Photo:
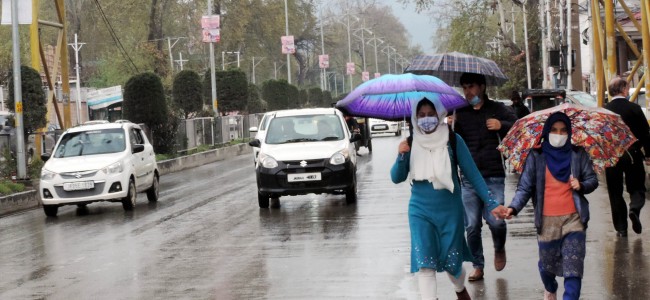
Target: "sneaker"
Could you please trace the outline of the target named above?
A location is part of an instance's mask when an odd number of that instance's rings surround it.
[[[556,293],[552,293],[545,290],[544,293],[544,300],[557,300]]]
[[[616,234],[617,237],[627,237],[627,231],[623,230],[624,231],[617,231]]]
[[[635,233],[640,234],[642,233],[642,225],[640,221],[639,217],[637,213],[633,211],[630,211],[629,216],[629,217],[632,222],[632,228]]]

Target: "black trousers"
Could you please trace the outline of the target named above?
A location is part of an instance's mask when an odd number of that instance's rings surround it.
[[[645,192],[646,194],[645,182],[644,155],[639,149],[631,149],[621,157],[616,165],[606,169],[606,179],[611,208],[614,227],[616,231],[626,231],[628,227],[628,210],[623,195],[623,182],[624,182],[630,197],[630,211],[639,214],[645,203]]]

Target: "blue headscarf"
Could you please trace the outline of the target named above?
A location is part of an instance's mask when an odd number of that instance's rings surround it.
[[[572,131],[570,119],[567,115],[561,112],[555,112],[549,116],[544,125],[542,136],[542,151],[545,156],[546,164],[553,177],[562,182],[568,182],[571,172],[571,154],[572,146],[571,139]],[[556,148],[549,143],[549,134],[554,123],[559,121],[565,123],[568,135],[567,142],[563,146]]]

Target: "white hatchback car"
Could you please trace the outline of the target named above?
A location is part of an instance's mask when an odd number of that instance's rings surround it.
[[[400,122],[392,121],[388,121],[379,119],[369,118],[370,130],[370,134],[387,133],[393,134],[396,136],[401,136],[402,130],[401,125],[400,127]]]
[[[42,168],[39,188],[44,211],[47,216],[56,216],[59,206],[68,205],[83,206],[93,202],[102,201],[121,202],[124,210],[132,210],[135,205],[138,191],[146,191],[149,201],[157,201],[159,194],[159,174],[153,148],[139,125],[126,121],[120,121],[113,123],[93,121],[91,125],[83,125],[71,128],[64,132],[57,143],[52,154],[46,153],[41,156],[46,162]]]
[[[357,160],[355,148],[353,143],[362,137],[358,134],[353,134],[348,130],[347,125],[341,112],[333,108],[310,108],[278,111],[274,113],[269,123],[264,140],[255,139],[248,144],[260,148],[256,171],[258,194],[258,203],[260,208],[268,208],[270,198],[277,199],[281,196],[290,195],[303,195],[313,193],[345,194],[347,203],[356,203],[356,164]]]
[[[255,133],[254,139],[259,139],[257,140],[263,141],[265,137],[267,128],[270,121],[276,113],[274,112],[266,112],[263,116],[258,127],[250,127],[249,130],[250,133]],[[257,163],[257,159],[260,149],[259,147],[253,147],[253,160],[255,165]]]

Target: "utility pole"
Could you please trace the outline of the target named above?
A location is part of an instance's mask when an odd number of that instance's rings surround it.
[[[211,74],[211,83],[212,97],[211,101],[213,106],[213,109],[215,116],[219,116],[218,105],[217,92],[216,81],[215,68],[214,49],[214,45],[210,40],[209,47],[210,62]],[[212,16],[212,0],[207,0],[208,8],[208,16]]]
[[[289,36],[288,17],[288,7],[287,0],[284,0],[285,12],[285,32],[286,36]],[[290,55],[291,54],[287,53],[287,59],[286,63],[287,67],[287,73],[288,83],[291,84],[291,76],[290,59]]]
[[[180,68],[180,70],[182,71],[184,70],[183,66],[184,68],[184,62],[186,62],[189,60],[184,60],[182,57],[182,52],[179,52],[179,59],[175,61],[179,64]]]
[[[14,89],[15,120],[16,126],[17,172],[17,179],[27,179],[26,173],[25,148],[24,134],[23,113],[22,92],[21,69],[19,34],[18,26],[19,22],[18,11],[18,0],[11,0],[12,34],[13,75]]]
[[[76,103],[77,113],[76,112],[77,118],[77,124],[81,124],[81,99],[80,88],[81,82],[80,84],[79,65],[79,52],[85,43],[78,43],[78,36],[75,32],[75,40],[74,44],[69,44],[75,51],[75,57],[76,83],[76,89],[77,99]]]
[[[255,84],[256,82],[256,76],[255,69],[258,64],[262,62],[261,61],[266,57],[261,57],[261,59],[256,63],[255,59],[257,58],[254,55],[252,58],[252,83]]]
[[[530,62],[530,58],[528,42],[527,18],[526,6],[528,0],[524,0],[524,2],[522,6],[523,17],[524,23],[524,33],[525,51],[526,59],[527,81],[527,85],[528,89],[532,89],[531,77]]]
[[[567,35],[566,33],[567,41],[567,64],[566,62],[567,70],[567,83],[566,88],[570,90],[573,89],[572,62],[572,42],[573,42],[571,38],[572,36],[572,0],[565,0],[566,4],[567,18],[566,25]]]
[[[324,42],[323,24],[322,13],[322,6],[323,4],[322,1],[319,7],[319,17],[320,27],[321,45],[322,55],[325,55]],[[321,68],[321,74],[320,72],[321,78],[321,90],[325,90],[326,88],[326,70],[325,68]]]
[[[170,67],[170,71],[172,75],[173,73],[174,68],[173,65],[173,58],[172,49],[180,39],[181,39],[185,37],[181,37],[175,38],[167,37],[168,48]],[[172,45],[171,40],[172,39],[176,40],[173,43]]]
[[[225,70],[225,54],[236,54],[237,56],[237,68],[240,68],[240,52],[238,51],[222,51],[222,70]]]

